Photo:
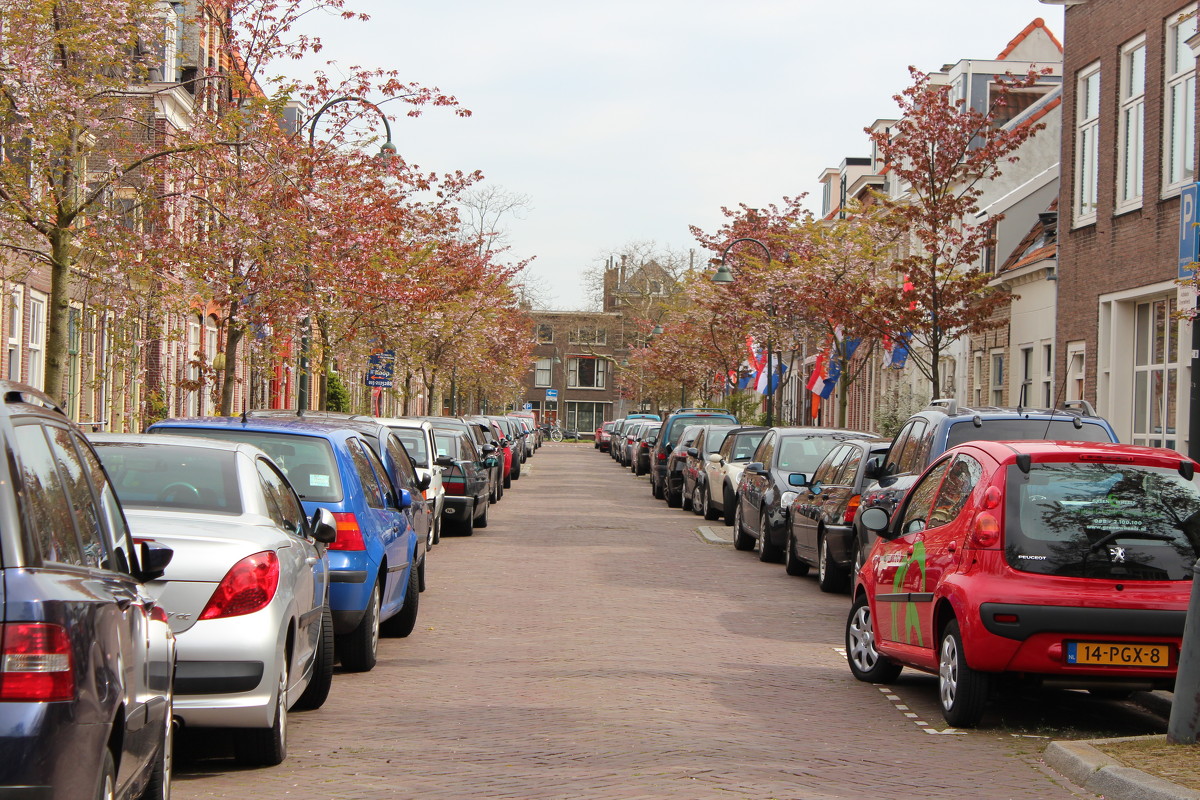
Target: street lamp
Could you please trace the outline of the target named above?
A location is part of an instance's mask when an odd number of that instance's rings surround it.
[[[766,256],[768,271],[771,264],[771,254],[767,245],[757,238],[742,237],[733,240],[725,247],[722,253],[719,266],[715,273],[709,278],[711,282],[719,284],[729,284],[734,282],[734,275],[726,262],[728,254],[733,247],[742,242],[753,243],[762,249]],[[774,420],[774,406],[773,399],[774,387],[772,379],[774,375],[774,366],[772,362],[772,348],[769,322],[766,340],[766,366],[768,373],[766,399],[766,427],[772,427]],[[768,302],[767,312],[769,320],[774,318],[774,303]]]
[[[309,139],[310,151],[315,149],[315,132],[318,121],[324,112],[334,105],[351,102],[360,103],[375,111],[380,117],[384,125],[386,139],[376,156],[385,162],[397,154],[397,149],[392,140],[389,120],[377,105],[361,97],[347,95],[331,99],[320,107],[313,116],[309,126]],[[311,323],[310,315],[306,315],[302,323],[301,344],[297,382],[297,413],[302,414],[309,404],[309,362]],[[310,163],[309,176],[311,181],[313,167]]]

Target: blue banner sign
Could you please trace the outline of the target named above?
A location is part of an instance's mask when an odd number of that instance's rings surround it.
[[[392,388],[394,383],[395,353],[393,349],[384,351],[377,351],[369,356],[368,366],[365,381],[366,386],[384,388]]]
[[[1193,265],[1197,262],[1198,246],[1200,242],[1200,219],[1197,214],[1200,183],[1191,183],[1182,188],[1180,196],[1180,217],[1178,263],[1178,278],[1191,278],[1195,269]]]

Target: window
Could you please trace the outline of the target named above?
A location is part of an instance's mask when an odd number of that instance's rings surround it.
[[[1176,307],[1175,296],[1137,303],[1134,340],[1133,425],[1133,444],[1171,448],[1175,448],[1178,384],[1178,324],[1174,318]]]
[[[573,357],[568,359],[568,388],[582,388],[603,389],[606,385],[607,360],[589,357]]]
[[[900,530],[903,535],[922,531],[927,527],[927,522],[936,492],[946,471],[951,459],[945,459],[936,466],[919,482],[909,491],[907,507],[905,508]]]
[[[23,324],[22,315],[24,293],[22,286],[14,286],[8,297],[7,318],[6,322],[7,340],[6,378],[11,381],[21,381],[21,345]]]
[[[553,363],[551,358],[540,358],[536,360],[535,369],[535,387],[548,387],[552,386],[552,365]]]
[[[1194,168],[1195,122],[1195,58],[1185,41],[1197,32],[1196,10],[1198,6],[1194,3],[1167,17],[1165,42],[1164,139],[1163,154],[1164,166],[1163,193],[1172,192],[1191,179]]]
[[[552,326],[548,324],[538,324],[536,331],[536,342],[540,344],[550,344],[554,342],[554,331]]]
[[[567,401],[565,405],[566,419],[566,427],[571,430],[584,431],[593,431],[603,423],[610,404],[597,402],[583,402]]]
[[[28,367],[27,382],[32,386],[39,389],[43,389],[45,365],[46,309],[46,296],[36,292],[31,292],[29,305],[28,334]]]
[[[68,377],[67,406],[68,414],[72,419],[80,420],[81,368],[82,318],[82,310],[75,306],[71,306],[68,311]]]
[[[350,439],[347,443],[353,464],[360,479],[367,504],[371,508],[380,509],[384,507],[383,495],[370,462],[363,451],[363,447],[357,439]]]
[[[1097,211],[1099,158],[1098,149],[1100,98],[1100,64],[1095,63],[1080,73],[1077,79],[1076,118],[1075,203],[1075,226],[1094,222]]]
[[[976,407],[982,405],[983,358],[982,352],[976,352],[973,357],[973,403]]]
[[[903,442],[896,442],[903,447],[894,457],[900,474],[919,473],[925,465],[927,449],[924,445],[927,424],[924,419],[916,419],[909,425],[907,435]]]
[[[97,569],[109,562],[108,549],[101,526],[99,512],[82,464],[76,451],[72,433],[65,428],[55,426],[45,428],[60,474],[64,479],[64,487],[71,503],[72,513],[81,542],[82,564]]]
[[[1033,346],[1025,346],[1020,349],[1021,361],[1021,383],[1018,404],[1025,407],[1033,404],[1031,395],[1033,391]]]
[[[21,494],[27,503],[22,514],[44,561],[81,566],[84,562],[82,550],[77,537],[71,508],[63,481],[56,466],[54,457],[41,427],[35,424],[19,425],[14,432],[20,466]]]
[[[607,342],[607,332],[604,328],[590,327],[579,327],[571,330],[569,336],[570,343],[577,344],[605,345]]]
[[[1119,117],[1116,210],[1121,211],[1141,206],[1143,177],[1146,46],[1145,37],[1141,36],[1124,46],[1121,52],[1120,75],[1120,108]]]
[[[305,531],[305,512],[286,480],[273,465],[260,458],[256,462],[257,470],[268,507],[268,512],[273,521],[283,529],[299,536]]]
[[[1002,406],[1004,402],[1004,351],[993,351],[990,355],[991,362],[990,383],[990,403],[995,406]]]
[[[1041,383],[1042,387],[1041,399],[1042,403],[1045,408],[1051,408],[1053,404],[1053,383],[1054,365],[1053,344],[1043,344],[1042,348],[1043,352],[1043,367]]]
[[[1068,401],[1085,399],[1085,346],[1083,342],[1076,341],[1067,343],[1066,385],[1065,389],[1066,397]]]
[[[983,474],[983,468],[975,459],[961,455],[955,458],[953,465],[948,471],[939,491],[929,517],[929,528],[935,528],[952,522],[967,503],[969,496]]]

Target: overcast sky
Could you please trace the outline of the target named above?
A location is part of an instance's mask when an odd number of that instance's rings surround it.
[[[818,174],[846,157],[870,154],[864,125],[896,113],[892,97],[908,85],[908,64],[929,71],[964,58],[992,59],[1029,23],[1040,16],[1062,40],[1062,8],[1028,0],[841,0],[608,0],[602,3],[561,0],[348,0],[347,6],[372,15],[367,24],[324,18],[306,23],[326,44],[319,58],[350,65],[398,70],[402,80],[434,86],[456,96],[474,115],[463,120],[440,108],[393,122],[393,136],[403,156],[430,171],[482,170],[489,184],[530,198],[527,213],[505,221],[513,258],[537,257],[531,270],[548,306],[562,310],[587,306],[580,273],[631,242],[649,240],[678,251],[696,247],[688,225],[714,230],[722,224],[721,206],[761,206],[807,192],[812,206],[819,201]]]

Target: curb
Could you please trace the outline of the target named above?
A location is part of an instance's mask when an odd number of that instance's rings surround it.
[[[1118,742],[1142,740],[1156,737],[1127,737],[1113,739],[1078,741],[1055,741],[1049,745],[1042,757],[1048,765],[1078,785],[1096,794],[1112,800],[1200,800],[1200,792],[1122,764],[1094,747],[1092,742]]]
[[[732,536],[724,536],[714,526],[702,525],[695,530],[697,536],[707,543],[717,545],[732,545]]]

